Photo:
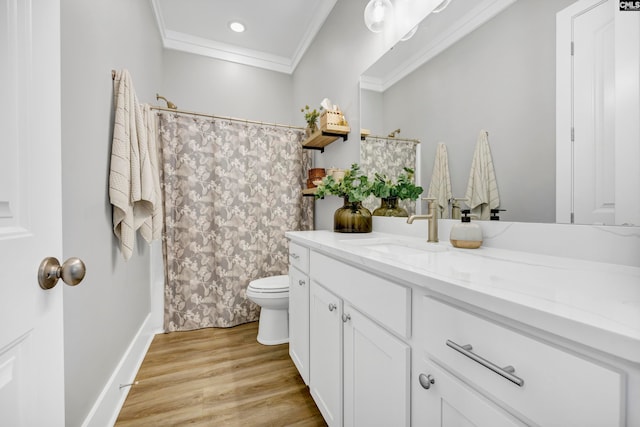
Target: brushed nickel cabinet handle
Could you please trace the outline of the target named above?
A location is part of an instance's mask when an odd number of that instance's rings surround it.
[[[298,282],[300,286],[304,286],[305,285],[305,281],[301,279],[298,281]]]
[[[351,320],[351,318],[350,314],[344,314],[343,312],[342,317],[342,321],[345,323],[350,320]]]
[[[296,260],[297,260],[301,257],[298,254],[294,253],[290,253],[290,257]]]
[[[331,303],[329,303],[328,307],[329,311],[333,311],[338,307],[335,304]]]
[[[516,369],[512,366],[500,367],[480,356],[472,352],[473,347],[469,344],[461,346],[451,340],[447,340],[446,345],[457,351],[467,357],[515,384],[521,387],[524,385],[524,380],[513,374]]]

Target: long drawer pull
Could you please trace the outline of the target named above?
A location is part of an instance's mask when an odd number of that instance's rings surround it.
[[[502,368],[476,354],[471,351],[474,348],[469,344],[461,346],[451,340],[447,340],[446,345],[457,351],[467,357],[487,368],[508,380],[521,387],[524,385],[524,380],[513,374],[516,369],[512,366],[507,366]]]
[[[290,255],[290,257],[296,260],[300,258],[300,255],[299,255],[295,253],[291,252]]]

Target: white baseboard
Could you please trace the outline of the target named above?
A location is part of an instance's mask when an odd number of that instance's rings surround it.
[[[130,387],[119,388],[121,384],[129,384],[133,382],[146,354],[155,334],[163,332],[153,327],[151,312],[146,318],[104,387],[100,395],[82,424],[82,427],[98,427],[113,426],[118,416],[124,402],[128,394]]]

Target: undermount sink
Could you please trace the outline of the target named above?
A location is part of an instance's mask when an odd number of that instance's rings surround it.
[[[448,251],[448,247],[437,243],[417,242],[383,238],[368,238],[364,239],[342,240],[341,242],[350,245],[358,246],[384,254],[402,257],[402,256],[419,255],[427,253],[435,253]]]

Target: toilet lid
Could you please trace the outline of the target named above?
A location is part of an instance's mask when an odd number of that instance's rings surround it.
[[[289,290],[289,282],[288,275],[281,275],[279,276],[274,276],[258,279],[250,282],[249,287],[252,291],[256,292],[267,293],[271,293],[284,292]]]

